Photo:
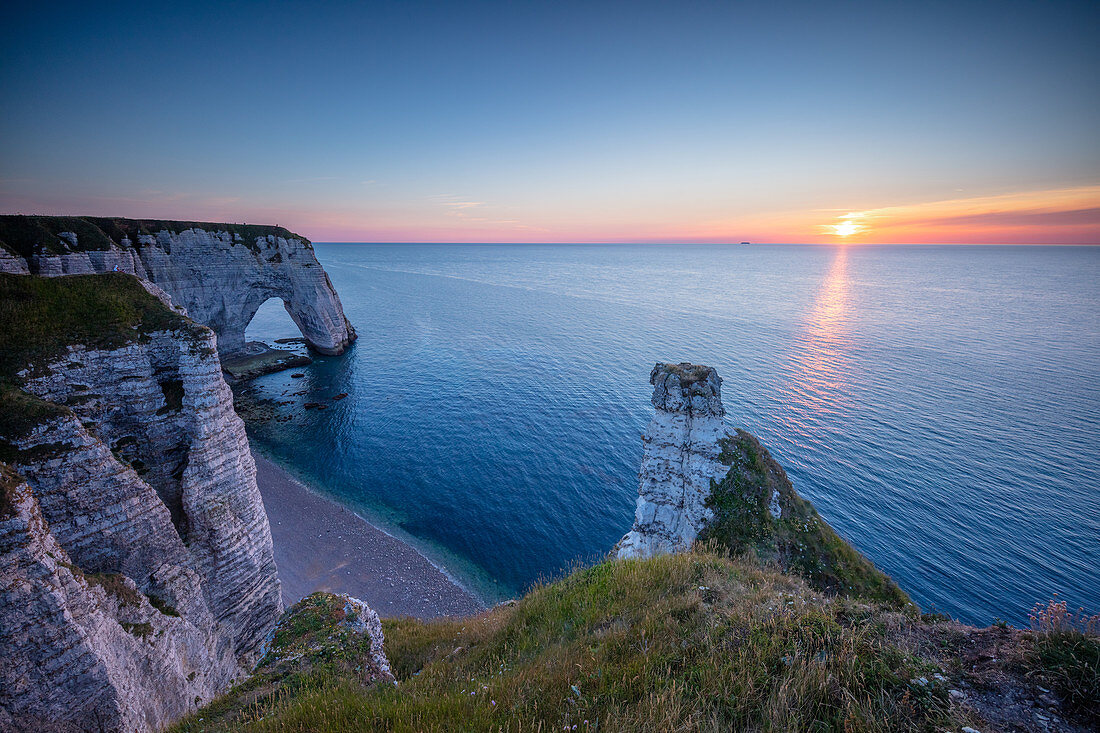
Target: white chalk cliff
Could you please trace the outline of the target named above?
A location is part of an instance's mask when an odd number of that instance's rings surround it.
[[[677,364],[657,363],[651,372],[650,382],[654,387],[652,402],[656,411],[643,437],[644,452],[639,475],[639,494],[633,528],[622,538],[613,551],[619,558],[646,557],[689,549],[711,514],[705,503],[711,493],[712,481],[720,481],[730,468],[719,461],[720,441],[726,433],[720,390],[721,379],[713,368],[685,363]]]
[[[137,333],[129,343],[110,347],[72,344],[64,353],[19,374],[20,389],[5,392],[3,409],[25,416],[8,422],[0,447],[0,660],[0,730],[157,730],[224,691],[250,670],[282,611],[270,532],[243,423],[233,410],[232,394],[223,379],[212,330],[177,317],[172,327]]]
[[[48,276],[118,272],[133,274],[158,286],[195,321],[214,330],[218,338],[218,352],[227,356],[243,349],[245,329],[261,305],[271,298],[279,298],[311,347],[323,354],[340,354],[357,336],[344,314],[340,299],[308,240],[281,228],[240,225],[66,217],[32,217],[0,216],[0,272]],[[59,230],[67,224],[81,232]]]

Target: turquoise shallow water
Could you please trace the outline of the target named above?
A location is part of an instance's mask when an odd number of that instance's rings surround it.
[[[266,376],[250,386],[259,397],[290,402],[276,407],[288,420],[250,423],[252,439],[323,491],[412,538],[487,595],[512,595],[534,581],[603,555],[631,525],[643,429],[650,416],[648,375],[654,361],[696,361],[719,368],[729,424],[752,430],[771,448],[800,491],[840,533],[891,575],[919,602],[969,622],[1024,621],[1032,604],[1057,592],[1072,605],[1100,610],[1100,248],[1032,247],[882,247],[655,245],[317,245],[317,251],[361,337],[344,357],[320,358],[297,380],[284,373]],[[268,301],[249,328],[250,339],[298,335],[277,301]],[[302,404],[349,393],[325,411],[304,411]]]

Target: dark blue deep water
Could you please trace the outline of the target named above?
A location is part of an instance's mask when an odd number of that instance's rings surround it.
[[[316,249],[361,337],[344,357],[320,358],[297,380],[284,371],[252,383],[260,397],[291,402],[278,408],[290,421],[255,422],[248,427],[258,446],[321,490],[415,543],[488,596],[505,596],[608,551],[631,525],[643,430],[652,412],[648,374],[655,361],[698,361],[720,370],[728,422],[757,434],[784,465],[797,488],[840,533],[891,575],[921,604],[982,625],[999,618],[1022,623],[1032,605],[1056,592],[1072,605],[1100,613],[1100,248],[632,245],[319,245]],[[248,331],[252,339],[298,335],[280,304],[269,300]],[[304,411],[302,404],[348,392],[326,411]]]

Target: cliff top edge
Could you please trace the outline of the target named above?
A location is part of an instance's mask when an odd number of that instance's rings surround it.
[[[176,234],[192,229],[214,232],[226,232],[240,237],[239,243],[255,249],[257,238],[271,236],[300,240],[307,248],[312,246],[310,240],[281,226],[268,225],[148,219],[131,219],[116,217],[53,216],[46,215],[0,215],[0,246],[21,257],[28,258],[36,254],[60,254],[83,251],[101,251],[116,247],[124,247],[123,240],[128,238],[132,246],[140,234],[155,235],[163,230]],[[61,234],[71,232],[76,235],[76,243]]]

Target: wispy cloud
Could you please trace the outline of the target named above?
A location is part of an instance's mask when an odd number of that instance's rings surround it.
[[[318,176],[316,177],[308,177],[284,180],[284,184],[298,184],[322,182],[340,180],[340,177],[336,176]]]
[[[452,194],[441,194],[430,198],[435,202],[445,208],[448,215],[458,219],[465,223],[492,226],[509,227],[513,229],[538,229],[521,224],[517,219],[500,218],[484,215],[473,215],[469,212],[479,209],[479,213],[488,213],[481,210],[493,208],[488,202],[469,200],[463,197]]]

